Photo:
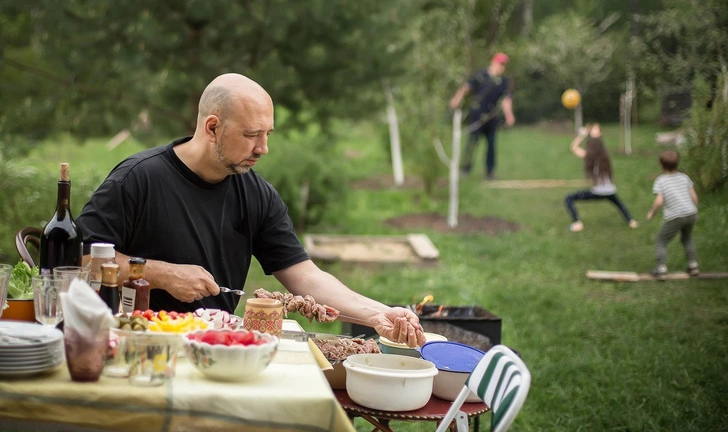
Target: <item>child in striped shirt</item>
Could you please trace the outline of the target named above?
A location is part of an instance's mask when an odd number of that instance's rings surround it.
[[[659,277],[664,276],[667,272],[667,245],[677,234],[681,233],[681,242],[685,248],[688,264],[687,272],[692,276],[697,276],[699,272],[696,249],[692,237],[692,231],[697,219],[697,211],[698,198],[690,178],[685,174],[677,171],[679,163],[679,155],[677,151],[669,150],[662,153],[659,158],[663,173],[655,181],[653,187],[653,193],[657,196],[646,218],[650,221],[658,209],[663,208],[664,222],[657,236],[655,243],[655,252],[657,265],[651,272],[652,276]]]

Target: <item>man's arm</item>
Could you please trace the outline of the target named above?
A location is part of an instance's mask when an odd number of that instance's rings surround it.
[[[654,216],[655,212],[661,208],[664,202],[663,197],[661,193],[658,193],[653,204],[651,209],[650,210],[647,215],[647,221],[651,220]]]
[[[173,264],[157,260],[147,260],[145,267],[145,278],[153,288],[162,288],[167,291],[178,300],[185,302],[191,302],[212,295],[219,295],[219,287],[210,273],[201,266],[191,265]],[[129,267],[128,262],[130,257],[117,251],[115,260],[119,267],[119,283],[128,278]],[[85,266],[90,259],[90,255],[83,255],[83,265]]]
[[[515,119],[512,108],[512,99],[510,96],[506,96],[502,101],[502,106],[505,116],[506,124],[510,127],[515,123]]]
[[[453,97],[450,101],[450,108],[453,109],[457,108],[461,104],[462,100],[468,93],[470,91],[470,87],[468,83],[466,83],[461,86]]]
[[[278,281],[290,292],[295,295],[312,295],[318,303],[325,304],[335,308],[343,315],[367,322],[380,334],[392,340],[414,346],[421,345],[425,342],[419,320],[412,312],[402,308],[393,308],[357,293],[347,287],[332,275],[319,269],[310,259],[274,273]],[[345,317],[341,321],[348,321]]]

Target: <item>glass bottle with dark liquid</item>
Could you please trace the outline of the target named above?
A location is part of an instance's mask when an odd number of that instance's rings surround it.
[[[145,278],[144,267],[146,263],[146,259],[137,257],[129,258],[129,265],[128,278],[122,283],[122,296],[121,300],[123,313],[131,313],[135,310],[139,310],[144,311],[149,309],[150,285]]]
[[[60,266],[81,266],[83,253],[83,237],[80,229],[76,224],[70,209],[70,197],[71,183],[69,177],[69,163],[60,163],[60,179],[58,183],[57,208],[54,215],[45,226],[40,238],[40,268],[42,273],[48,272],[52,273],[53,269]]]
[[[118,284],[119,265],[114,263],[104,263],[101,265],[102,273],[102,278],[99,293],[100,297],[102,298],[112,311],[112,313],[116,314],[120,312],[120,290]]]

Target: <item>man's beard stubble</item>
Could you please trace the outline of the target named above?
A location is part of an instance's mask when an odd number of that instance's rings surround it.
[[[244,174],[248,172],[251,167],[243,165],[242,163],[236,163],[231,160],[224,155],[224,151],[225,143],[220,139],[216,144],[215,148],[215,152],[218,162],[225,170],[231,174]]]

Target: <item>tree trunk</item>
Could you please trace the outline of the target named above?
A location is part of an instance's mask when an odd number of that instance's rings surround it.
[[[474,68],[474,53],[472,47],[472,41],[473,23],[475,15],[475,8],[476,0],[469,0],[469,15],[466,19],[466,24],[465,41],[467,61],[467,74],[469,75],[473,72]]]
[[[532,29],[533,19],[533,0],[523,0],[521,7],[521,16],[522,20],[521,25],[521,31],[520,29],[521,36],[525,37],[529,37]]]
[[[575,107],[574,112],[574,120],[575,130],[578,134],[579,129],[583,126],[583,117],[582,104],[581,102]]]
[[[404,175],[401,151],[400,137],[397,116],[394,104],[393,94],[389,83],[385,80],[384,82],[385,94],[387,102],[387,118],[389,126],[391,152],[394,182],[395,186],[402,186],[404,183]]]
[[[628,77],[627,86],[625,96],[625,154],[629,156],[632,152],[631,139],[631,115],[632,105],[634,93],[634,83],[635,81],[634,74],[630,73]]]
[[[458,221],[459,195],[459,169],[461,144],[462,126],[462,110],[458,108],[454,111],[453,120],[453,151],[450,159],[449,176],[449,185],[450,191],[449,204],[448,219],[447,223],[449,228],[453,228],[457,227]]]

